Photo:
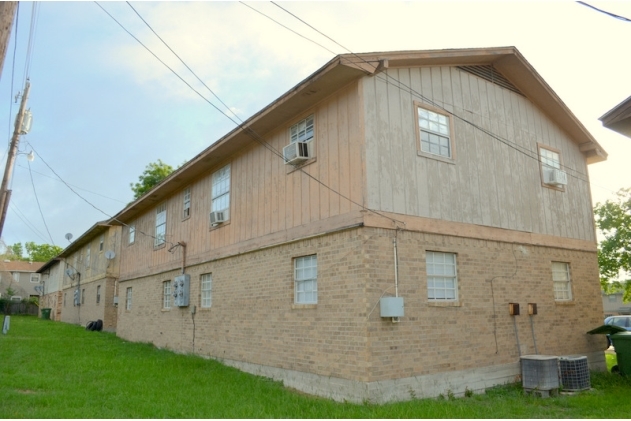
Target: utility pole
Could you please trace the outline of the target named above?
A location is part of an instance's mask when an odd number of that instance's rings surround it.
[[[0,187],[0,239],[2,234],[4,224],[8,208],[11,192],[8,188],[12,176],[15,160],[17,156],[19,141],[19,137],[22,133],[22,129],[26,104],[27,103],[30,87],[30,83],[27,79],[18,114],[16,117],[14,131],[11,141],[7,158],[7,163],[5,167],[4,175]]]

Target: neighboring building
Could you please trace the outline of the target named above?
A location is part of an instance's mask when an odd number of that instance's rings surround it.
[[[11,288],[14,292],[13,296],[8,298],[17,301],[28,300],[33,297],[39,299],[40,295],[40,276],[37,272],[44,263],[39,262],[17,261],[6,261],[0,262],[0,295],[5,296],[8,288]]]
[[[210,357],[253,373],[283,380],[286,386],[340,400],[378,402],[474,391],[516,379],[520,354],[586,355],[592,370],[606,369],[600,339],[584,333],[602,323],[597,251],[587,165],[607,158],[603,149],[515,48],[392,52],[338,56],[243,124],[210,146],[108,222],[122,226],[117,336]],[[520,304],[520,315],[509,315],[509,304]]]
[[[604,127],[617,132],[627,137],[631,137],[631,96],[599,118]]]
[[[631,303],[624,303],[623,298],[624,293],[620,292],[609,294],[602,292],[602,298],[604,314],[605,318],[610,316],[617,315],[631,315]]]
[[[63,292],[62,288],[63,282],[65,266],[64,262],[62,258],[54,258],[42,266],[38,271],[41,277],[42,289],[42,295],[40,299],[40,310],[46,308],[51,308],[50,320],[61,321],[61,315],[63,299]]]
[[[40,271],[44,281],[44,294],[42,308],[51,308],[51,319],[82,325],[99,319],[103,320],[103,330],[115,331],[117,326],[117,308],[116,292],[119,267],[120,227],[99,222],[74,241],[55,258],[45,264]]]

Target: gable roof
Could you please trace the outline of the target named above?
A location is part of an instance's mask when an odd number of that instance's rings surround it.
[[[603,126],[609,129],[631,138],[631,96],[630,96],[598,119],[602,122]]]
[[[107,222],[115,225],[131,221],[184,187],[195,179],[226,160],[234,153],[264,136],[339,89],[367,75],[374,75],[387,68],[435,66],[492,66],[515,90],[529,99],[570,135],[586,158],[588,164],[606,160],[606,152],[514,46],[492,48],[458,49],[364,53],[338,55],[276,100],[252,116],[241,125],[218,140],[171,174],[147,193],[130,204]]]
[[[36,272],[46,263],[42,262],[14,261],[2,261],[0,264],[0,270],[11,272]]]

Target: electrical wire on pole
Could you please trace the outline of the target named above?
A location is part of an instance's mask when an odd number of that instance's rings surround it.
[[[30,81],[27,79],[18,114],[16,117],[14,131],[8,153],[4,174],[0,188],[0,239],[1,237],[11,195],[11,190],[8,188],[10,184],[16,157],[18,152],[19,140],[20,135],[24,134],[23,127],[26,105],[30,89]]]

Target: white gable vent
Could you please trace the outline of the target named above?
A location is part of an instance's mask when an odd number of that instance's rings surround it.
[[[283,154],[286,164],[297,164],[306,160],[309,159],[308,143],[304,142],[293,142],[283,148]]]
[[[552,185],[559,187],[567,185],[567,175],[564,171],[557,169],[550,168],[546,168],[544,171],[544,183]]]
[[[215,225],[226,221],[226,212],[225,210],[223,211],[216,211],[210,212],[210,221],[211,225]]]

